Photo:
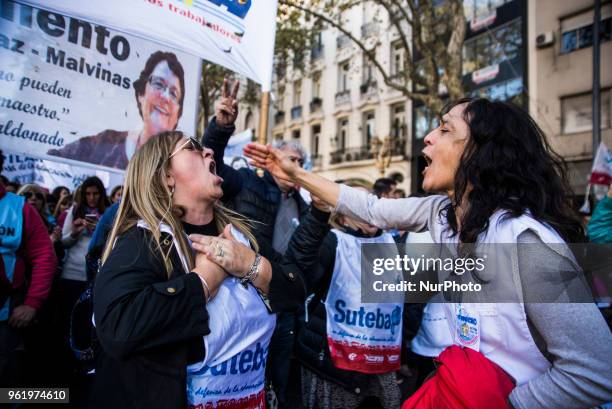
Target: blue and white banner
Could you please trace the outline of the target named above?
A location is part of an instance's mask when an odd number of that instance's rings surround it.
[[[5,157],[4,164],[1,174],[10,180],[22,184],[34,183],[51,190],[59,186],[67,186],[72,192],[87,178],[91,176],[95,176],[99,177],[109,192],[115,186],[123,184],[124,177],[123,172],[108,171],[83,167],[52,161],[38,159],[22,155],[3,152]]]
[[[271,84],[276,20],[277,0],[256,1],[252,0],[141,0],[135,1],[113,0],[89,0],[85,1],[63,0],[24,0],[29,4],[89,21],[143,38],[149,39],[165,46],[180,50],[220,65],[245,76],[261,84],[264,91],[269,91]]]
[[[0,0],[0,148],[27,156],[80,166],[87,166],[99,169],[124,169],[133,153],[153,135],[162,131],[177,129],[194,136],[197,113],[200,60],[195,56],[91,22],[85,16],[81,19],[7,0]],[[117,17],[123,15],[121,9],[99,2],[98,7],[112,12]],[[93,6],[94,2],[70,2],[74,6]],[[64,2],[44,1],[44,6]]]

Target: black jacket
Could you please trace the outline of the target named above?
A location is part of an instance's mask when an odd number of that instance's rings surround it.
[[[171,276],[167,278],[163,262],[159,253],[151,248],[151,233],[141,228],[133,227],[117,239],[114,249],[100,270],[94,288],[94,310],[97,335],[102,349],[97,352],[96,373],[91,402],[91,407],[104,408],[161,408],[166,409],[186,407],[186,368],[188,364],[202,360],[204,356],[203,336],[210,333],[202,283],[195,273],[185,274],[170,236],[164,235],[161,242],[165,246],[172,246],[171,257],[174,268]]]
[[[325,299],[331,282],[336,258],[337,236],[330,231],[330,227],[327,222],[329,215],[314,208],[306,215],[292,237],[286,253],[286,258],[300,267],[306,281],[308,293],[315,293],[314,297],[309,304],[309,321],[303,325],[298,334],[296,346],[296,356],[304,366],[321,377],[337,384],[354,393],[364,389],[371,379],[371,375],[339,369],[334,366],[331,359],[327,339]]]
[[[212,149],[219,174],[224,180],[222,187],[224,193],[222,199],[225,205],[244,216],[252,222],[252,231],[260,247],[260,253],[272,263],[273,273],[268,296],[273,311],[295,311],[302,307],[306,295],[306,287],[299,268],[273,249],[272,242],[276,217],[281,200],[281,191],[271,175],[266,172],[263,177],[258,177],[255,171],[245,168],[237,170],[224,164],[223,159],[225,149],[228,141],[234,130],[234,126],[226,127],[219,127],[213,117],[203,138],[203,145]],[[297,192],[293,196],[297,202],[298,210],[301,218],[308,213],[309,207]]]

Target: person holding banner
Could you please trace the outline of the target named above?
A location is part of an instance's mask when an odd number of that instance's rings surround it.
[[[258,246],[245,220],[220,204],[222,179],[217,174],[211,150],[203,149],[198,141],[177,131],[160,133],[140,148],[128,165],[122,200],[102,257],[102,264],[94,286],[94,318],[100,345],[91,404],[100,408],[146,407],[157,408],[214,407],[221,401],[241,400],[253,408],[264,408],[264,372],[269,341],[275,324],[275,318],[268,306],[276,302],[270,289],[274,286],[274,266],[258,254]]]
[[[328,222],[330,209],[316,197],[312,196],[313,206],[297,228],[290,241],[285,256],[300,268],[308,286],[309,293],[314,293],[314,298],[308,302],[307,318],[297,336],[295,354],[302,365],[301,377],[303,406],[307,409],[330,409],[357,408],[367,397],[376,397],[383,408],[394,409],[400,406],[400,392],[394,373],[399,370],[402,340],[402,321],[403,299],[401,295],[386,303],[362,303],[360,286],[361,246],[368,243],[395,243],[392,235],[373,226],[335,213],[329,223],[334,227],[331,231]],[[358,314],[371,320],[367,325],[360,325]],[[357,183],[351,183],[354,188],[367,192],[365,187]],[[373,356],[384,359],[368,361]],[[396,249],[395,245],[387,247]]]
[[[450,244],[459,251],[470,244],[475,245],[475,251],[496,243],[513,243],[518,254],[498,249],[498,263],[507,269],[494,274],[483,287],[498,286],[514,289],[525,302],[487,303],[469,303],[471,294],[463,293],[457,295],[463,303],[443,303],[446,320],[455,345],[473,349],[499,366],[515,380],[516,385],[507,398],[510,405],[515,408],[576,407],[592,407],[612,400],[612,335],[595,304],[583,298],[576,302],[566,293],[559,294],[565,302],[541,302],[539,296],[562,281],[561,289],[569,289],[581,276],[580,269],[566,244],[584,241],[584,232],[567,199],[569,195],[562,161],[550,148],[542,131],[528,114],[511,104],[479,98],[460,100],[448,105],[441,114],[441,124],[426,136],[424,154],[428,165],[424,171],[423,189],[443,193],[423,198],[381,199],[345,185],[339,185],[296,166],[284,152],[258,144],[249,144],[244,152],[258,166],[281,178],[297,183],[332,206],[338,212],[384,229],[395,228],[411,231],[430,231],[434,242]]]
[[[136,102],[143,124],[141,129],[134,131],[118,131],[107,129],[93,136],[87,136],[69,144],[60,149],[52,149],[47,154],[115,168],[125,169],[130,159],[139,147],[145,144],[150,138],[159,133],[176,129],[183,110],[183,104],[185,88],[184,70],[176,55],[170,52],[157,51],[149,57],[138,79],[133,82]]]

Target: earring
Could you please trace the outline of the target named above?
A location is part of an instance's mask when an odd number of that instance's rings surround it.
[[[175,186],[171,186],[170,188],[170,192],[172,198],[173,197],[175,190]]]

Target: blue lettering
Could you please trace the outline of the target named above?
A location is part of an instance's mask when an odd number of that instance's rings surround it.
[[[334,320],[337,322],[343,322],[345,319],[345,314],[343,310],[343,309],[346,305],[346,304],[343,300],[339,299],[338,299],[335,304],[335,308],[338,313],[334,315]]]
[[[459,320],[465,322],[475,325],[477,324],[477,320],[475,318],[461,315],[459,313],[458,318]]]
[[[369,328],[373,328],[376,317],[376,315],[372,312],[368,312],[366,315],[366,327]]]
[[[211,368],[211,373],[213,376],[226,375],[227,371],[227,360],[219,365]]]
[[[230,374],[232,374],[234,375],[238,373],[236,366],[238,359],[238,358],[240,354],[236,355],[231,358],[230,370]]]
[[[255,347],[255,351],[248,349],[241,352],[220,364],[215,366],[206,366],[195,372],[191,373],[191,376],[202,376],[206,374],[210,368],[211,376],[223,376],[228,375],[228,365],[229,367],[229,374],[236,375],[258,370],[265,367],[266,360],[268,351],[267,346],[262,346],[260,342],[258,342]]]
[[[244,19],[248,13],[251,6],[251,0],[207,0],[218,6],[225,6],[228,12],[239,18]]]
[[[241,373],[244,373],[248,372],[251,368],[251,364],[253,357],[253,352],[249,350],[245,350],[240,356],[239,369]]]
[[[375,312],[373,311],[367,311],[362,305],[357,311],[351,310],[346,308],[346,301],[339,299],[335,303],[335,312],[333,316],[334,321],[340,323],[345,323],[348,325],[362,327],[382,329],[390,329],[392,334],[395,334],[395,328],[401,324],[401,318],[402,310],[399,306],[394,308],[391,314],[385,314],[378,307]]]

